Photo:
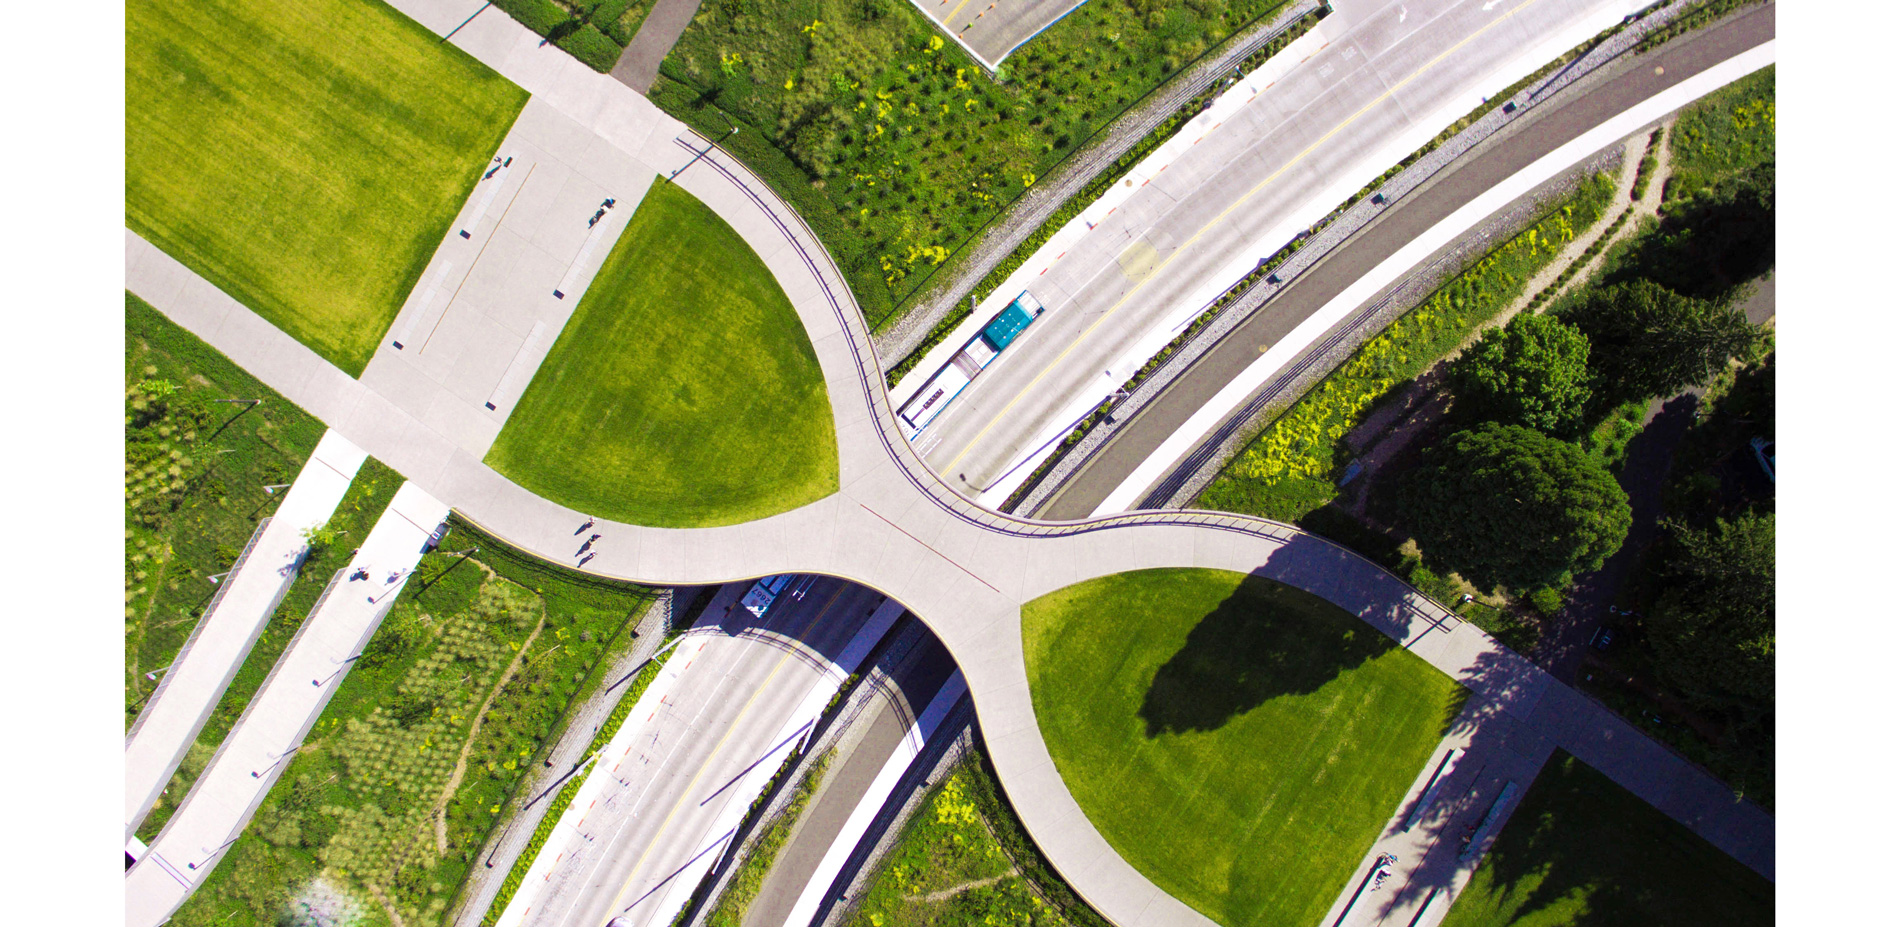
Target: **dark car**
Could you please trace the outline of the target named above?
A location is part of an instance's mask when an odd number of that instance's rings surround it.
[[[1614,643],[1617,636],[1614,630],[1607,626],[1600,626],[1591,639],[1591,646],[1598,651],[1608,651]]]

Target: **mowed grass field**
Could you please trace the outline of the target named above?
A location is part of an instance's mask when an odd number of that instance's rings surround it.
[[[655,527],[699,527],[741,523],[789,510],[832,494],[838,487],[837,448],[827,395],[813,346],[787,298],[762,261],[734,230],[705,205],[673,184],[655,181],[487,455],[489,465],[542,497],[600,517]]]
[[[1642,925],[1715,925],[1741,927],[1774,924],[1774,885],[1580,761],[1560,751],[1550,759],[1443,922],[1444,927],[1638,927]]]
[[[1095,826],[1120,854],[1159,887],[1226,927],[1307,927],[1319,923],[1463,704],[1464,689],[1354,616],[1301,590],[1229,571],[1163,569],[1111,575],[1056,591],[1023,607],[1023,631],[1028,673],[1039,727],[1063,780]]]
[[[527,93],[383,3],[359,0],[129,0],[126,6],[126,225],[351,375],[359,375],[484,167],[526,101]]]

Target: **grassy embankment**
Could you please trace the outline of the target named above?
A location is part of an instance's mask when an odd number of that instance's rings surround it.
[[[827,393],[814,349],[787,297],[764,264],[739,235],[704,204],[674,185],[654,183],[487,455],[486,463],[538,495],[603,518],[659,527],[700,527],[749,521],[799,507],[837,491],[837,447]]]
[[[351,375],[359,375],[526,99],[525,92],[386,4],[342,0],[214,0],[187,4],[134,0],[126,8],[126,226]]]

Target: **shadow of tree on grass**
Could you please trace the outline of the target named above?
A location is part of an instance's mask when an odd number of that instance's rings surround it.
[[[1148,736],[1218,729],[1230,719],[1279,696],[1311,693],[1340,675],[1397,646],[1394,642],[1358,619],[1314,595],[1259,576],[1247,576],[1229,597],[1195,626],[1183,646],[1158,669],[1139,710]]]

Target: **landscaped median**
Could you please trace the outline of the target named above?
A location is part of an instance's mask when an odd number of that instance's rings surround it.
[[[536,494],[601,518],[657,527],[701,527],[741,523],[797,508],[838,489],[838,457],[827,392],[812,344],[788,299],[764,263],[724,220],[682,188],[660,181],[651,187],[485,459],[495,469]]]
[[[210,0],[188,3],[134,0],[126,6],[125,225],[352,376],[360,373],[527,98],[527,93],[384,3],[347,0]]]
[[[1226,927],[1308,927],[1320,921],[1462,707],[1465,693],[1454,681],[1348,613],[1308,593],[1258,577],[1214,570],[1164,569],[1112,575],[1058,590],[1024,606],[1022,623],[1028,676],[1040,731],[1065,784],[1097,830],[1125,860],[1163,890]]]

